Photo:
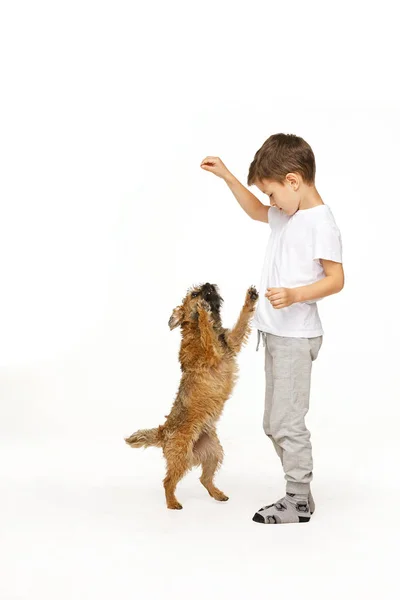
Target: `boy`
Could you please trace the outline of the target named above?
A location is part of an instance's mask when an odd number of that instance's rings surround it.
[[[263,425],[266,435],[270,438],[281,461],[286,481],[286,495],[275,502],[259,509],[253,516],[254,521],[265,524],[308,522],[315,508],[310,488],[313,466],[310,434],[305,424],[305,416],[309,408],[310,383],[312,362],[316,359],[323,340],[323,332],[316,302],[326,296],[339,292],[344,286],[341,235],[330,208],[324,203],[315,186],[315,157],[309,144],[296,135],[279,133],[269,137],[256,153],[249,169],[247,185],[256,185],[260,191],[269,196],[270,206],[263,204],[230,173],[220,158],[209,156],[202,161],[201,167],[215,174],[224,180],[245,212],[253,219],[269,223],[271,232],[269,237],[260,284],[259,299],[253,321],[258,333],[257,351],[261,334],[265,348],[265,407]]]

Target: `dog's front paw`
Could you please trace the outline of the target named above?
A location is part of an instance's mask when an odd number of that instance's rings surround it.
[[[210,305],[206,300],[202,299],[200,299],[198,303],[198,309],[201,310],[205,311],[208,315],[211,315],[212,311]]]
[[[251,286],[247,291],[247,298],[246,298],[250,303],[255,304],[258,299],[259,295],[255,287],[253,286]]]

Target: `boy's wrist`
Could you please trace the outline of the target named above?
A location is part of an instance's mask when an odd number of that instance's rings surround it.
[[[292,288],[293,299],[293,303],[298,303],[303,301],[301,288]]]
[[[232,184],[236,179],[232,173],[228,172],[224,177],[224,181],[228,184]]]

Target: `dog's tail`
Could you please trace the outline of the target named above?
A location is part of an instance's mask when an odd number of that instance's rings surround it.
[[[150,446],[160,447],[162,446],[163,436],[162,434],[164,426],[159,426],[158,428],[148,429],[142,429],[137,431],[127,438],[124,438],[126,443],[133,448],[137,448],[142,447],[146,448]]]

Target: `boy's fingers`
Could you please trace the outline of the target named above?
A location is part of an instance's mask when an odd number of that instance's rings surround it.
[[[216,161],[215,157],[209,156],[207,156],[202,160],[201,164],[208,163],[214,164]]]

